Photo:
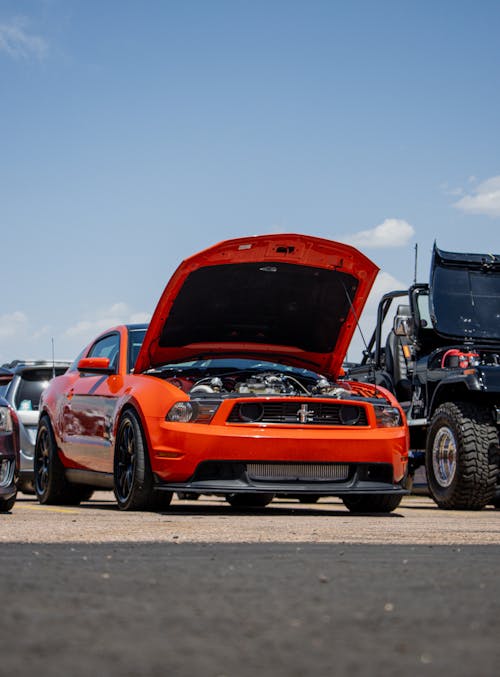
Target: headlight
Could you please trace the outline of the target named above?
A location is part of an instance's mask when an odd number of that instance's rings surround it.
[[[166,416],[166,420],[174,422],[178,422],[185,423],[190,421],[193,417],[193,408],[190,402],[186,401],[182,401],[174,404]]]
[[[396,407],[375,405],[374,407],[376,422],[377,427],[398,427],[402,425],[402,421],[400,411]]]
[[[175,403],[171,408],[165,417],[167,421],[171,422],[188,423],[188,422],[206,424],[210,423],[221,402],[207,399],[193,401],[183,401]]]
[[[13,429],[11,413],[8,407],[0,407],[0,433],[5,433],[12,432]]]

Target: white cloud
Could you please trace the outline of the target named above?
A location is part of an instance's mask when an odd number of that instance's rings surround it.
[[[8,339],[25,334],[27,330],[28,322],[27,316],[22,311],[16,311],[12,313],[0,316],[0,340],[4,339]]]
[[[150,314],[142,312],[133,312],[125,302],[117,302],[108,308],[98,309],[93,317],[88,317],[79,321],[64,332],[64,335],[68,337],[82,337],[88,340],[92,339],[95,335],[115,325],[133,323],[147,323],[150,319]]]
[[[371,229],[360,231],[344,238],[343,241],[361,249],[368,248],[393,248],[405,246],[413,236],[415,232],[414,228],[406,220],[390,218],[385,220],[380,224]]]
[[[475,186],[471,193],[466,195],[453,204],[454,207],[468,213],[475,214],[482,214],[494,217],[500,216],[500,174],[486,180]]]
[[[16,18],[7,23],[0,23],[0,52],[3,52],[14,58],[26,58],[34,57],[38,59],[42,59],[46,56],[48,49],[48,43],[42,37],[31,34],[25,29],[26,21],[24,18]]]

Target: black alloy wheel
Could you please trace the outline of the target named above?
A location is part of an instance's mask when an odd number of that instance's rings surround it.
[[[40,503],[47,504],[77,505],[81,502],[89,499],[93,492],[92,488],[84,485],[74,484],[67,481],[64,472],[64,467],[59,457],[56,443],[51,425],[47,416],[43,416],[40,420],[34,454],[34,489]]]
[[[114,467],[114,491],[118,506],[122,510],[151,510],[160,509],[168,506],[172,498],[172,492],[160,491],[155,492],[147,445],[138,416],[133,410],[127,410],[123,415],[120,421],[116,441]]]

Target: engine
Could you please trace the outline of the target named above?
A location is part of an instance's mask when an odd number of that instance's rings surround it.
[[[323,396],[341,398],[352,394],[346,383],[342,386],[332,383],[325,378],[321,378],[314,383],[302,382],[294,376],[277,372],[258,372],[238,378],[233,376],[229,377],[220,376],[208,377],[198,380],[189,391],[190,395],[219,393],[223,395],[250,395],[273,396],[279,395],[294,396]]]

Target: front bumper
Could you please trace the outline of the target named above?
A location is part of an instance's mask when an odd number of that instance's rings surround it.
[[[386,490],[390,492],[401,483],[407,474],[408,464],[408,437],[405,427],[389,428],[350,428],[346,429],[322,427],[225,425],[173,424],[162,421],[150,421],[146,427],[150,436],[149,445],[152,470],[160,485],[164,484],[191,487],[192,483],[201,481],[219,484],[219,479],[205,477],[202,481],[197,474],[198,470],[204,463],[227,462],[236,464],[255,463],[278,463],[313,464],[344,463],[353,467],[383,464],[391,469],[390,478],[383,481],[383,488],[376,480],[374,491]],[[363,482],[359,492],[368,491],[374,480],[352,472],[344,485],[344,492],[353,491]],[[240,473],[230,478],[224,477],[224,482],[232,480],[235,492],[242,481],[247,482],[245,476]],[[260,483],[252,481],[252,489],[257,490]],[[309,483],[305,482],[304,492],[310,491]],[[332,487],[325,488],[324,494],[331,494]],[[295,487],[285,486],[282,491],[289,491]],[[340,493],[340,485],[334,481],[335,486]]]
[[[347,494],[405,494],[409,493],[401,484],[393,481],[393,467],[389,464],[348,464],[347,476],[339,480],[331,481],[319,479],[314,480],[301,478],[283,480],[254,478],[249,470],[253,463],[242,463],[213,461],[200,464],[192,478],[186,482],[164,483],[156,477],[156,490],[176,491],[205,494],[261,493],[271,493],[277,495],[289,495],[314,494],[320,496],[341,496]],[[279,468],[282,464],[265,464]]]

